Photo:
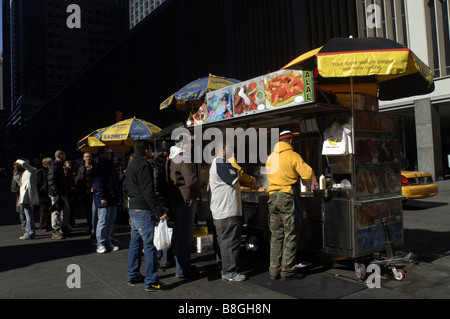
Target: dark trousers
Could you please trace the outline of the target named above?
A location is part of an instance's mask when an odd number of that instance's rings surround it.
[[[51,214],[49,209],[51,205],[50,200],[47,202],[40,203],[40,219],[39,217],[40,223],[40,229],[49,231],[52,229],[51,224]]]
[[[217,236],[218,243],[222,265],[222,275],[229,274],[236,271],[240,248],[241,242],[241,237],[242,217],[240,216],[238,217],[231,217],[223,219],[213,220],[214,225]]]
[[[93,207],[92,209],[93,203],[93,193],[89,193],[82,196],[81,199],[82,206],[84,207],[87,221],[87,223],[89,230],[92,230],[93,226],[93,211],[92,213]]]

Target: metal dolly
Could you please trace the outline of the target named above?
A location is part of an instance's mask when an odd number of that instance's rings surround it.
[[[398,281],[402,281],[405,277],[405,272],[401,269],[396,268],[406,266],[414,262],[411,258],[413,254],[412,252],[402,255],[394,255],[394,244],[391,239],[388,226],[388,221],[393,217],[391,216],[382,219],[382,224],[384,232],[386,239],[385,245],[386,249],[386,256],[383,256],[379,253],[375,254],[376,258],[369,263],[387,268],[392,271],[394,279]],[[355,262],[355,273],[357,278],[362,280],[366,277],[367,271],[366,266],[362,263]],[[390,216],[390,210],[389,213]]]

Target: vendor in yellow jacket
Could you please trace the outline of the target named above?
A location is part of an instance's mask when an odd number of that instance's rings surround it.
[[[308,181],[313,178],[313,169],[307,164],[306,164],[300,155],[294,151],[292,146],[293,134],[289,131],[284,131],[280,133],[279,142],[275,145],[274,150],[268,158],[266,165],[268,182],[269,202],[268,200],[270,214],[269,219],[269,224],[271,232],[269,273],[271,279],[276,279],[280,277],[285,280],[299,278],[295,273],[295,261],[297,250],[297,241],[294,212],[295,207],[292,186],[298,182],[299,178],[303,180]]]

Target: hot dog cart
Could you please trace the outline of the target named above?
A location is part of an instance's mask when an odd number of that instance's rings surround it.
[[[337,38],[327,42],[324,46],[302,54],[278,71],[208,93],[200,107],[190,110],[190,130],[199,136],[212,128],[218,129],[224,137],[228,134],[227,129],[236,128],[231,134],[247,136],[253,131],[258,136],[258,140],[248,138],[243,149],[248,149],[255,145],[262,146],[260,137],[266,141],[278,141],[278,131],[274,132],[268,129],[288,129],[294,132],[294,148],[313,169],[315,177],[311,186],[299,180],[301,211],[298,240],[300,249],[335,256],[341,256],[355,260],[355,271],[358,278],[363,279],[365,275],[365,264],[362,259],[374,256],[370,263],[385,266],[392,270],[395,279],[400,280],[404,279],[404,272],[397,268],[411,263],[411,253],[402,256],[394,254],[394,248],[404,243],[400,165],[399,119],[378,112],[378,100],[391,100],[415,95],[428,94],[434,90],[432,71],[409,49],[391,40],[382,38]],[[254,248],[268,239],[267,180],[264,169],[265,161],[275,145],[271,142],[266,157],[260,155],[256,161],[249,161],[245,158],[236,160],[247,173],[258,178],[259,189],[242,188],[242,199],[244,211],[244,233],[253,240],[247,247]],[[203,193],[202,215],[208,216],[207,195]],[[203,162],[202,177],[207,180],[209,166]],[[196,146],[201,150],[205,145]]]
[[[213,120],[188,127],[199,142],[201,135],[207,133],[208,129],[220,130],[224,137],[233,133],[236,143],[245,153],[245,160],[236,160],[247,174],[256,177],[258,187],[242,186],[241,191],[243,210],[243,232],[248,250],[257,250],[270,241],[267,177],[265,171],[265,161],[273,149],[273,143],[278,142],[278,135],[272,137],[272,129],[288,129],[294,132],[294,148],[313,169],[315,178],[313,184],[299,181],[302,220],[298,238],[299,250],[324,254],[333,258],[344,257],[354,260],[357,277],[363,279],[365,275],[365,265],[363,259],[386,250],[404,244],[401,188],[399,119],[379,113],[377,99],[364,94],[356,94],[357,103],[353,121],[347,93],[334,96],[315,88],[307,72],[287,70],[283,74],[293,74],[303,80],[303,98],[275,108],[249,107],[247,113]],[[239,103],[234,100],[241,93],[242,101],[247,95],[252,102],[251,94],[242,94],[242,86],[250,93],[257,88],[259,78],[209,93],[206,98],[221,100],[222,110],[215,109],[213,116],[232,110],[229,103]],[[252,132],[256,132],[257,141],[267,143],[267,156],[258,156],[256,161],[249,161],[251,144],[255,141],[250,138]],[[206,188],[202,193],[200,219],[211,219]],[[203,179],[208,180],[209,165],[203,162],[201,169]],[[265,90],[272,79],[280,74],[276,73],[265,79]],[[409,256],[390,268],[405,265],[409,260]],[[322,175],[327,182],[321,188],[318,181]],[[403,279],[404,275],[399,269],[397,278]],[[202,152],[209,141],[203,141]],[[306,91],[311,92],[310,96],[306,97]],[[354,122],[354,131],[349,124]],[[211,109],[206,100],[205,105]],[[391,255],[392,261],[397,257]],[[240,137],[241,143],[236,142]]]

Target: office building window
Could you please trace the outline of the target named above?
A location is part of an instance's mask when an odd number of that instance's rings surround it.
[[[430,67],[434,72],[434,77],[441,77],[450,75],[450,26],[449,21],[450,7],[448,1],[444,0],[425,0],[425,7],[427,23],[427,32],[428,38],[432,40],[428,45],[429,61]]]

